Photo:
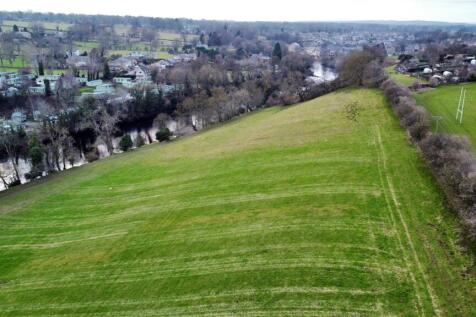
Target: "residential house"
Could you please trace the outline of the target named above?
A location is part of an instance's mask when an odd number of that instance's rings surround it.
[[[149,71],[145,66],[141,65],[135,65],[132,70],[128,72],[127,76],[131,76],[135,77],[135,81],[138,82],[144,82],[150,80],[150,75]]]
[[[38,76],[36,80],[35,81],[36,85],[39,86],[45,87],[45,81],[49,81],[49,83],[51,91],[56,91],[57,89],[57,84],[61,77],[60,75],[46,75],[42,76]]]
[[[34,95],[38,96],[45,95],[46,91],[46,89],[44,85],[42,86],[32,86],[28,87],[28,92],[30,95]]]
[[[104,83],[106,84],[97,85],[94,92],[96,93],[105,94],[110,94],[114,93],[115,90],[113,84],[108,83]]]
[[[173,65],[167,60],[161,60],[157,62],[150,65],[150,69],[154,69],[155,68],[159,70],[160,71],[162,71]]]
[[[74,55],[70,57],[68,57],[66,62],[70,67],[79,69],[80,68],[84,68],[88,66],[89,64],[89,57],[87,56],[82,56]]]
[[[9,86],[13,86],[17,87],[21,86],[22,82],[22,80],[21,76],[17,73],[9,73],[7,79],[6,77],[5,83]]]
[[[129,89],[133,88],[135,85],[135,84],[132,80],[132,78],[128,77],[115,77],[114,79],[113,77],[113,82],[117,84],[119,84]]]
[[[160,84],[159,86],[158,84],[158,89],[165,95],[175,92],[180,91],[184,89],[184,86],[180,84],[168,85],[164,84]]]
[[[16,32],[15,35],[17,38],[26,39],[31,39],[32,37],[31,33],[24,31],[18,31],[20,32]]]
[[[18,125],[19,125],[26,121],[27,117],[25,116],[27,115],[20,111],[16,111],[12,113],[11,117],[11,121]]]
[[[87,87],[95,87],[99,86],[103,84],[103,81],[99,79],[99,80],[88,81],[86,84]]]
[[[136,65],[137,65],[137,59],[131,56],[126,56],[124,57],[120,57],[116,59],[109,62],[108,64],[112,72],[123,72],[128,71]]]
[[[13,87],[9,87],[5,92],[4,95],[7,97],[12,97],[18,95],[19,95],[19,90],[17,88]]]

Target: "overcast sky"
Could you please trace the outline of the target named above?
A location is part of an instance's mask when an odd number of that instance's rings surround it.
[[[313,21],[376,20],[416,20],[476,23],[476,0],[274,0],[270,1],[258,0],[169,0],[165,1],[155,0],[20,0],[16,1],[8,0],[1,0],[0,10],[15,11],[27,11],[73,13],[118,15],[136,15],[162,17],[183,17],[197,19],[210,19],[250,21],[254,20],[267,21]]]

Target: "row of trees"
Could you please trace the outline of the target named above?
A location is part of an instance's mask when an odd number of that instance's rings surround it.
[[[0,158],[9,160],[14,171],[13,179],[7,183],[3,175],[2,182],[8,187],[19,183],[20,175],[18,168],[20,159],[30,160],[32,169],[28,177],[33,178],[39,176],[44,172],[60,171],[66,169],[68,165],[73,165],[80,157],[93,158],[96,149],[91,146],[97,137],[102,139],[110,154],[113,150],[113,138],[117,130],[117,124],[119,120],[118,113],[111,109],[107,104],[95,99],[87,99],[75,110],[68,112],[63,112],[57,116],[47,116],[43,121],[40,128],[33,133],[28,134],[22,129],[14,129],[0,132]]]

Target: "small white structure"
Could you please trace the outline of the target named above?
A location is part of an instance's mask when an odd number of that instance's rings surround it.
[[[22,112],[20,111],[16,111],[12,113],[11,117],[11,121],[18,125],[19,125],[26,121],[27,119],[26,115]]]
[[[10,97],[11,97],[15,96],[19,94],[19,90],[17,88],[13,87],[9,87],[5,92],[5,96]]]
[[[443,76],[448,77],[449,77],[453,76],[453,73],[449,71],[445,71],[443,74]]]
[[[103,81],[99,79],[100,80],[95,80],[87,82],[86,85],[86,86],[91,87],[95,87],[99,86],[103,84]]]
[[[150,76],[148,70],[144,67],[138,66],[136,65],[127,75],[131,76],[135,76],[136,83],[137,82],[144,82],[150,80]]]
[[[36,95],[38,96],[45,95],[46,91],[46,89],[44,85],[42,86],[32,86],[28,87],[28,91],[30,95]]]
[[[114,83],[119,84],[125,84],[133,81],[132,80],[132,79],[128,77],[114,77],[113,80]]]
[[[302,50],[302,49],[301,45],[295,42],[293,43],[288,46],[288,50],[291,52],[297,53],[295,52],[301,52]]]
[[[60,75],[45,75],[43,76],[38,76],[35,82],[36,82],[36,85],[39,86],[45,87],[45,81],[49,81],[51,90],[54,91],[56,91],[57,83],[61,77]]]
[[[113,82],[117,84],[119,84],[129,89],[133,88],[135,85],[131,78],[127,77],[115,77],[114,79],[113,77]]]
[[[471,65],[475,65],[476,67],[476,59],[475,59],[471,61]]]
[[[104,94],[110,94],[114,93],[114,88],[112,84],[108,83],[96,86],[94,93]]]
[[[429,74],[433,73],[433,70],[430,68],[425,68],[423,71],[424,74]]]

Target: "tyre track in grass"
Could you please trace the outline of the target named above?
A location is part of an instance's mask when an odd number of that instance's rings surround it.
[[[376,142],[379,164],[379,174],[381,178],[383,191],[387,202],[388,208],[391,213],[394,224],[397,225],[393,214],[395,210],[399,222],[403,229],[405,235],[405,239],[410,248],[411,253],[411,257],[418,270],[421,275],[427,291],[431,301],[433,311],[436,316],[441,316],[438,300],[420,261],[417,254],[413,240],[402,212],[400,208],[400,203],[398,199],[388,167],[388,161],[383,143],[379,125],[375,125]],[[413,282],[418,302],[419,309],[423,316],[426,316],[422,300],[422,296],[419,291],[419,287],[415,276],[408,261],[408,255],[403,246],[403,244],[399,235],[397,235],[402,251],[407,263],[409,273]],[[390,194],[391,200],[393,203],[394,208],[392,208],[388,198],[387,189]]]

